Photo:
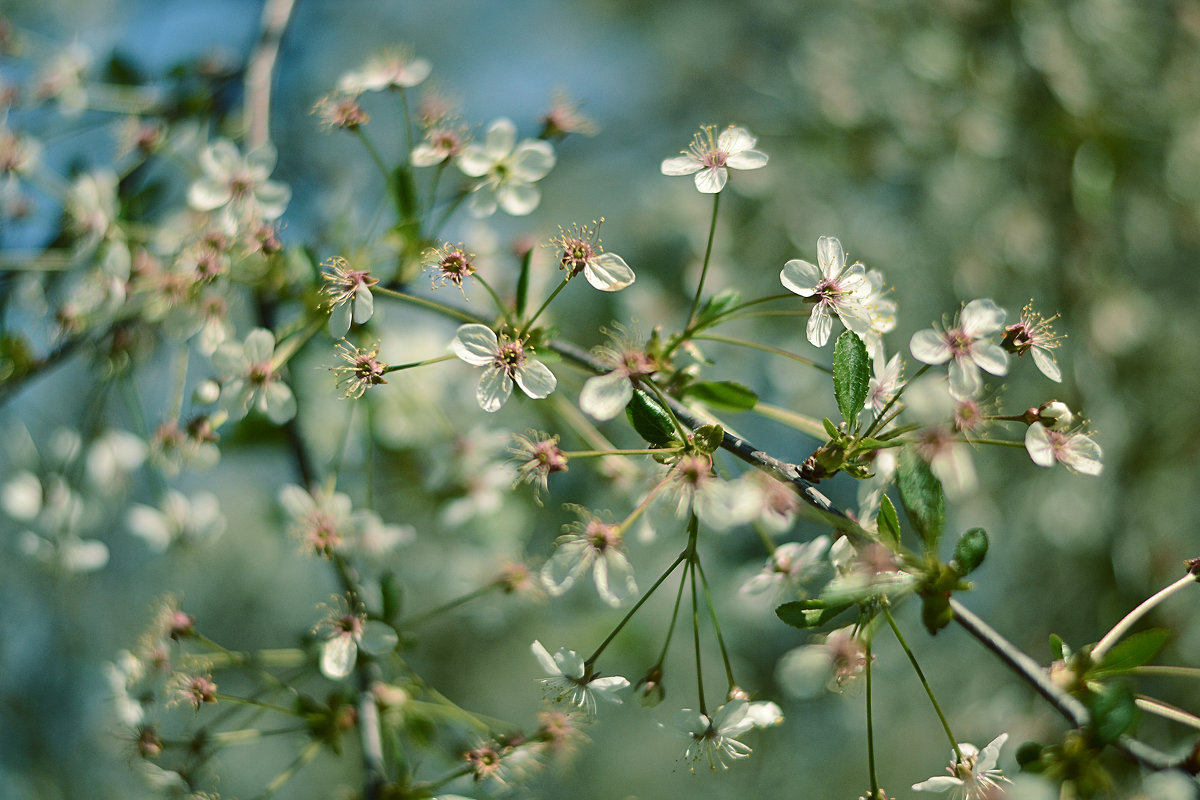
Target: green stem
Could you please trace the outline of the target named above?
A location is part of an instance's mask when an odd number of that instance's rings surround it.
[[[721,194],[718,192],[713,195],[713,206],[709,232],[701,275],[689,314],[685,330],[690,329],[693,323],[701,298],[710,262],[715,233],[720,198]]]
[[[473,600],[484,596],[500,587],[502,583],[497,580],[490,583],[429,610],[401,620],[396,627],[401,629],[412,628],[432,618],[461,606]]]
[[[691,339],[719,342],[732,345],[750,348],[782,356],[822,371],[828,374],[832,374],[831,368],[818,363],[812,359],[775,347],[751,341],[709,334],[703,335],[693,335]]]
[[[687,574],[685,570],[681,577],[674,604],[671,618],[665,640],[661,651],[657,661],[657,666],[661,667],[665,659],[671,641],[673,637],[673,632],[676,625],[679,610],[681,606],[683,591],[686,585]]]
[[[714,629],[720,652],[723,660],[729,686],[731,690],[737,685],[733,675],[731,664],[724,640],[706,576],[697,556],[694,562],[694,567],[700,576],[705,600]]]
[[[471,191],[467,190],[461,192],[449,202],[442,216],[434,226],[430,229],[430,238],[436,240],[442,228],[457,209],[469,195]]]
[[[585,662],[585,676],[590,672],[593,665],[607,647],[640,608],[654,593],[666,579],[685,559],[687,555],[686,551],[678,556],[634,605]]]
[[[873,725],[872,668],[872,645],[868,642],[865,649],[866,717],[869,777],[870,787],[870,800],[877,800],[880,796],[876,769]]]
[[[961,749],[939,704],[920,666],[893,618],[887,605],[882,603],[880,606],[894,635],[906,654],[931,703],[933,708],[941,723],[955,753],[957,762],[963,762],[963,755]]]
[[[362,142],[387,185],[391,184],[391,175],[380,155],[368,137],[366,132],[362,126],[355,126],[353,130]]]
[[[442,362],[456,358],[455,354],[447,354],[445,355],[436,357],[420,361],[397,365],[389,365],[384,369],[384,373],[388,373]]]
[[[276,776],[253,800],[265,800],[277,792],[302,768],[320,752],[321,746],[321,741],[312,741],[307,746],[293,762]]]
[[[665,451],[661,448],[646,448],[644,449],[624,449],[602,450],[574,451],[563,451],[562,455],[568,459],[575,458],[633,455],[644,455],[661,454]]]
[[[518,335],[518,339],[523,338],[526,333],[531,329],[534,323],[548,306],[566,286],[570,280],[571,276],[569,273],[556,287],[541,305],[524,325]]]
[[[1159,676],[1193,678],[1200,679],[1200,668],[1190,667],[1159,665],[1147,665],[1136,667],[1131,671],[1136,675]]]
[[[708,716],[705,700],[705,695],[702,674],[702,663],[699,630],[699,610],[696,583],[695,557],[694,552],[689,560],[692,603],[692,618],[695,664],[698,694],[698,708],[701,714]],[[696,519],[693,513],[692,520]]]
[[[515,326],[508,310],[497,294],[491,286],[480,274],[476,273],[474,277],[477,282],[484,287],[491,297],[496,305],[499,312],[504,318],[506,323],[511,326]]]
[[[382,286],[378,285],[372,287],[372,292],[380,294],[400,300],[410,304],[423,307],[464,322],[485,324],[482,319],[463,310],[455,308],[433,300],[416,296]]]
[[[248,706],[267,711],[272,711],[290,716],[298,716],[299,712],[294,708],[290,708],[269,703],[262,701],[217,693],[214,696],[219,703],[230,703]]]
[[[882,428],[883,422],[888,413],[895,404],[900,398],[907,387],[914,381],[930,369],[930,365],[926,364],[921,367],[914,376],[902,385],[879,413],[875,417],[868,429],[863,435],[866,437],[872,437],[878,430]]]
[[[1156,593],[1140,604],[1116,624],[1092,649],[1090,653],[1091,660],[1096,664],[1101,664],[1108,651],[1133,625],[1140,618],[1169,597],[1187,586],[1197,582],[1197,576],[1190,571],[1188,574]]]

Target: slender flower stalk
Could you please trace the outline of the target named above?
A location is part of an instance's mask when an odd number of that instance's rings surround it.
[[[1190,567],[1188,574],[1159,591],[1141,603],[1118,622],[1092,649],[1090,655],[1094,663],[1101,664],[1108,651],[1141,617],[1176,593],[1188,586],[1197,582],[1198,573],[1196,567]]]

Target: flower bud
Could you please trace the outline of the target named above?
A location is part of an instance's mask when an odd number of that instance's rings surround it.
[[[1037,410],[1037,417],[1035,421],[1039,421],[1048,429],[1065,430],[1074,426],[1077,420],[1076,416],[1065,403],[1055,400],[1041,405]]]
[[[663,670],[659,664],[649,669],[643,678],[635,684],[635,693],[637,702],[644,707],[650,708],[659,705],[665,698],[665,689],[662,683],[663,677]]]
[[[193,393],[193,401],[198,405],[209,405],[217,402],[220,395],[220,386],[215,380],[206,380],[197,385]]]

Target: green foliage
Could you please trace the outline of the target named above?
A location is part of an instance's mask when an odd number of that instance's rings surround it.
[[[1171,631],[1164,629],[1150,629],[1129,636],[1112,647],[1105,655],[1102,661],[1091,668],[1087,673],[1088,678],[1099,679],[1128,673],[1140,666],[1147,664],[1156,657],[1170,637]]]
[[[706,301],[698,313],[693,328],[698,329],[707,327],[741,303],[741,295],[737,290],[727,289],[713,296]]]
[[[945,513],[945,498],[941,482],[933,475],[927,462],[911,448],[906,447],[901,452],[897,466],[897,487],[908,518],[921,537],[927,552],[936,552],[943,528]]]
[[[632,398],[626,408],[627,417],[638,434],[647,442],[652,445],[665,447],[677,440],[676,429],[671,417],[658,401],[640,389],[636,389]]]
[[[880,506],[876,519],[877,529],[882,540],[894,551],[899,550],[901,531],[897,512],[891,500],[885,493],[881,498]]]
[[[807,599],[809,600],[793,601],[778,606],[775,610],[776,615],[785,623],[793,627],[804,629],[818,628],[840,615],[855,603],[851,600],[832,601],[821,599]]]
[[[1097,744],[1108,744],[1117,740],[1122,734],[1131,729],[1137,720],[1139,713],[1132,691],[1122,684],[1102,684],[1099,689],[1089,693],[1086,702],[1092,718],[1091,732],[1093,741]]]
[[[984,560],[988,551],[989,541],[985,530],[976,526],[964,532],[960,537],[955,547],[953,565],[957,573],[961,576],[966,576],[975,570]]]
[[[853,426],[859,414],[863,410],[869,387],[870,373],[870,359],[863,341],[852,331],[846,330],[836,340],[833,359],[833,377],[835,398],[840,412],[848,425]]]
[[[711,454],[717,451],[720,447],[724,438],[724,429],[719,425],[702,425],[693,436],[693,445],[700,452],[706,454]]]
[[[717,382],[697,382],[686,387],[685,395],[718,409],[737,412],[752,410],[758,402],[758,396],[749,388],[739,383],[731,381],[719,381]]]

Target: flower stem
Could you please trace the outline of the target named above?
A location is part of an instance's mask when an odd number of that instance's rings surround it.
[[[624,449],[602,450],[574,451],[563,451],[562,455],[567,458],[577,458],[632,455],[644,455],[661,454],[665,452],[663,448],[646,448],[644,449]]]
[[[656,663],[660,668],[664,661],[672,638],[682,600],[683,591],[687,580],[686,570],[681,576],[673,608],[671,619],[661,652]]]
[[[400,621],[396,627],[402,629],[414,627],[436,616],[459,607],[475,599],[482,597],[498,588],[503,584],[499,581],[492,582],[434,608]]]
[[[881,603],[881,608],[897,640],[909,659],[942,725],[955,753],[957,762],[961,763],[963,759],[962,751],[938,702],[920,666],[893,618],[887,605]]]
[[[720,198],[721,194],[718,192],[713,195],[714,200],[709,232],[701,275],[689,314],[685,330],[691,328],[700,302],[711,258]]]
[[[877,800],[879,796],[879,791],[875,759],[873,720],[872,644],[868,641],[865,650],[865,662],[866,724],[870,796],[871,800]]]
[[[477,273],[473,276],[477,282],[482,285],[492,298],[496,305],[499,311],[503,316],[507,324],[513,325],[513,321],[506,306],[503,304],[498,295],[486,280]]]
[[[585,662],[585,675],[591,671],[592,666],[611,642],[640,608],[653,594],[666,579],[687,557],[687,550],[678,556],[634,605]]]
[[[434,300],[423,298],[385,287],[381,285],[372,286],[372,292],[382,294],[414,305],[421,306],[458,320],[469,323],[483,323],[482,319],[463,310],[457,309]]]
[[[931,365],[924,364],[916,373],[912,378],[905,382],[896,392],[880,412],[875,417],[871,424],[863,435],[865,437],[871,437],[881,428],[888,413],[895,404],[900,398],[907,386],[920,377],[929,370]]]
[[[1161,701],[1138,694],[1134,701],[1137,707],[1151,714],[1200,730],[1200,717]]]
[[[456,358],[455,354],[447,354],[445,355],[436,357],[420,361],[397,365],[389,365],[383,371],[388,373],[418,367],[442,362]]]
[[[569,273],[551,293],[522,328],[517,338],[523,338],[527,332],[531,329],[534,323],[548,306],[565,287],[568,283],[571,277]]]
[[[353,129],[368,152],[384,180],[386,184],[390,185],[391,181],[391,176],[389,171],[377,150],[374,146],[361,126],[355,126]],[[389,194],[394,194],[389,191]]]
[[[1197,581],[1197,575],[1189,570],[1188,574],[1156,593],[1140,604],[1116,624],[1092,649],[1090,655],[1092,661],[1096,664],[1100,664],[1110,648],[1143,616],[1176,592]]]
[[[314,740],[308,744],[296,759],[270,781],[261,793],[252,800],[265,800],[279,791],[301,768],[314,759],[321,749],[322,745],[320,741]]]
[[[708,716],[705,700],[705,696],[702,673],[702,664],[698,620],[699,614],[696,582],[696,563],[693,552],[693,557],[689,559],[692,606],[692,620],[696,675],[698,695],[698,708],[701,714]],[[697,519],[693,513],[692,520]]]
[[[723,661],[729,686],[732,690],[736,685],[728,653],[721,631],[717,615],[706,576],[697,556],[694,561],[694,567],[700,576],[705,600],[714,629],[719,648]]]
[[[828,374],[832,374],[832,369],[806,357],[801,356],[779,348],[751,341],[709,334],[692,336],[692,340],[706,340],[755,349],[782,356],[822,371]]]

